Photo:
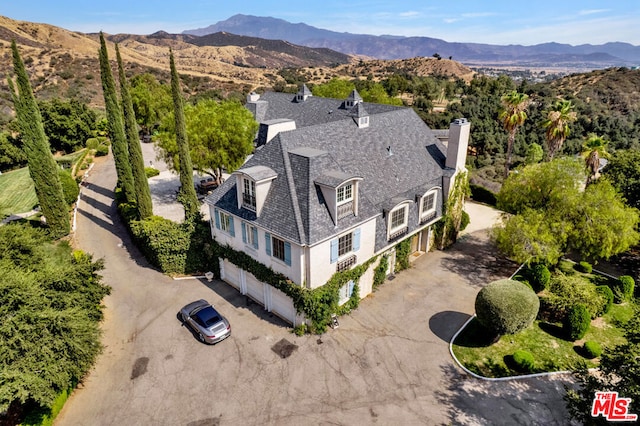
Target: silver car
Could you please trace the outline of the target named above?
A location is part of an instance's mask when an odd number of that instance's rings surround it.
[[[205,300],[202,299],[188,304],[180,310],[180,318],[184,324],[188,324],[197,335],[200,341],[204,343],[214,344],[223,340],[231,335],[231,326],[227,319],[220,314],[214,307]]]

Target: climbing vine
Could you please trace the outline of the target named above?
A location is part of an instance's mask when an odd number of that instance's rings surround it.
[[[396,244],[396,255],[395,272],[399,272],[403,270],[408,269],[410,265],[409,259],[411,248],[411,239],[406,239]]]
[[[449,246],[455,242],[460,229],[463,215],[463,209],[465,198],[470,195],[470,188],[468,180],[468,172],[464,171],[457,174],[446,203],[443,207],[443,218],[434,225],[435,243],[439,249],[443,249]]]

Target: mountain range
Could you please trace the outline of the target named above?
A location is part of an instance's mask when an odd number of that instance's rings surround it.
[[[205,28],[186,30],[183,34],[202,36],[218,32],[223,32],[266,39],[283,40],[303,46],[327,48],[350,55],[359,55],[379,59],[402,59],[437,55],[445,58],[449,57],[466,64],[498,65],[547,66],[602,68],[614,66],[631,66],[640,63],[640,47],[621,42],[613,42],[600,45],[585,44],[576,46],[558,43],[547,43],[528,46],[518,45],[497,45],[474,43],[448,42],[444,40],[429,37],[379,36],[332,31],[318,28],[302,23],[293,23],[277,18],[237,14],[226,20],[218,22]]]

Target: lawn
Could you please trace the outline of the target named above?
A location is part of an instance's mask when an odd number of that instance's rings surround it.
[[[13,214],[28,212],[36,207],[38,203],[33,182],[29,174],[28,167],[23,168],[3,173],[0,177],[0,219]],[[64,160],[74,165],[85,157],[85,149],[55,159],[59,162]]]
[[[460,362],[469,370],[484,377],[503,377],[523,374],[514,369],[510,356],[518,349],[526,350],[535,356],[535,372],[543,372],[573,370],[583,361],[589,367],[596,367],[597,360],[589,360],[580,355],[582,345],[585,341],[592,340],[596,341],[604,347],[624,343],[623,333],[617,325],[630,319],[633,313],[632,304],[626,303],[619,305],[613,305],[610,312],[592,321],[589,330],[583,339],[575,342],[564,340],[560,324],[552,324],[538,320],[525,330],[515,335],[504,335],[495,343],[483,341],[484,332],[476,319],[472,320],[456,339],[453,345],[453,352]]]
[[[33,182],[29,175],[28,167],[4,173],[0,177],[0,218],[3,218],[11,214],[27,212],[31,210],[38,205],[38,201],[36,195]]]

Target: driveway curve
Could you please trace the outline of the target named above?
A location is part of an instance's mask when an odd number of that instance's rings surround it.
[[[485,282],[510,275],[516,267],[493,252],[482,229],[466,235],[450,250],[432,252],[416,260],[411,268],[384,284],[351,314],[340,318],[340,327],[321,336],[295,336],[283,323],[221,282],[192,279],[175,281],[153,269],[133,246],[114,206],[112,189],[116,180],[112,157],[98,160],[82,191],[75,242],[82,249],[105,261],[104,282],[112,287],[112,294],[107,297],[103,334],[104,351],[95,366],[69,400],[56,420],[56,425],[219,425],[382,424],[539,425],[567,424],[562,377],[544,378],[498,383],[479,381],[465,374],[455,366],[448,352],[448,340],[472,313],[475,294]],[[200,297],[209,300],[230,319],[233,335],[216,346],[201,345],[175,317],[181,306]]]

